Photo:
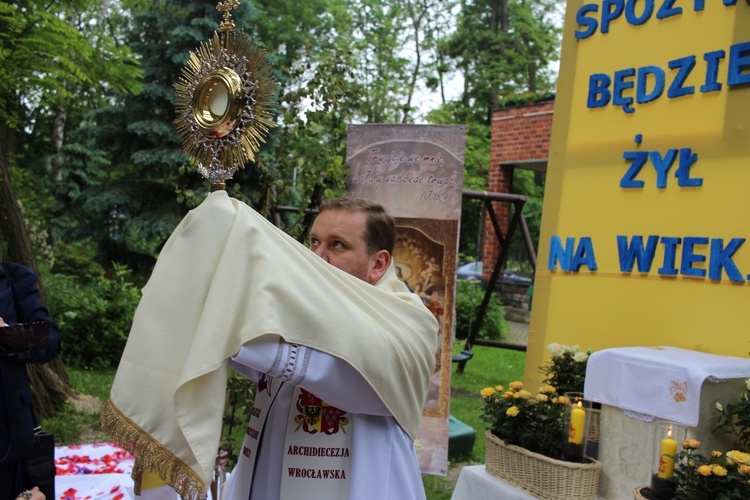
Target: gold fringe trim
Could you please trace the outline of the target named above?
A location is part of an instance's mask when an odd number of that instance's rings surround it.
[[[119,409],[112,400],[108,399],[104,406],[101,416],[102,428],[107,431],[120,446],[134,456],[135,460],[131,476],[135,485],[135,494],[140,496],[144,470],[149,470],[156,474],[168,485],[175,489],[182,499],[195,500],[202,498],[207,486],[203,479],[192,469],[169,450],[151,436]]]

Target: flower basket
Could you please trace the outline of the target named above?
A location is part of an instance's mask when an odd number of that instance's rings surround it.
[[[595,498],[598,486],[601,463],[588,457],[588,463],[577,463],[558,460],[512,445],[508,445],[488,430],[485,433],[487,443],[485,460],[487,472],[542,499],[549,500],[582,500]]]

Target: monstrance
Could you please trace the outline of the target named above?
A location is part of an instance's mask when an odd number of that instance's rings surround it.
[[[272,94],[277,86],[271,75],[265,51],[255,46],[254,42],[241,31],[235,33],[231,12],[239,6],[239,0],[228,0],[218,3],[217,10],[223,13],[223,20],[211,40],[202,43],[196,52],[190,52],[189,60],[174,88],[176,89],[177,131],[182,136],[183,152],[197,160],[201,174],[211,182],[212,191],[225,189],[226,181],[248,161],[254,160],[255,154],[269,129],[275,126],[271,118]]]

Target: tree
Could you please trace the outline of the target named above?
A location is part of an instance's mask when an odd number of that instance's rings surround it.
[[[43,185],[40,165],[19,164],[17,154],[19,146],[23,147],[27,129],[35,125],[28,122],[29,116],[55,114],[56,127],[50,141],[53,147],[61,148],[66,103],[85,100],[88,92],[110,86],[123,90],[136,88],[136,77],[122,66],[134,63],[127,48],[115,46],[106,36],[93,36],[89,38],[77,29],[77,22],[103,7],[103,2],[77,0],[63,3],[35,1],[0,3],[0,206],[3,215],[0,219],[0,256],[3,247],[7,248],[7,259],[25,264],[38,272],[38,266],[31,235],[23,209],[19,202],[14,185],[14,173],[27,169],[39,178]],[[30,368],[30,378],[36,401],[35,407],[40,416],[48,416],[61,406],[73,392],[60,359],[52,363]]]
[[[507,104],[553,97],[555,76],[549,64],[559,58],[560,32],[558,10],[565,4],[560,0],[462,0],[455,31],[449,36],[438,42],[438,49],[442,57],[454,64],[463,77],[464,87],[462,94],[455,102],[445,104],[443,109],[432,113],[428,118],[445,123],[466,123],[469,129],[464,179],[468,189],[485,189],[490,147],[491,119],[492,110]],[[461,247],[466,255],[478,256],[480,249],[474,235],[481,233],[482,207],[478,203],[465,202],[463,206],[461,229]],[[527,205],[525,211],[532,229],[538,228],[543,187],[542,182],[530,182],[527,174],[519,172],[519,181],[513,184],[514,192],[527,195]]]
[[[57,240],[97,243],[99,263],[111,271],[113,261],[131,267],[140,282],[150,273],[161,246],[184,214],[204,198],[210,188],[190,159],[184,156],[175,130],[174,87],[190,53],[210,37],[221,19],[214,0],[177,0],[169,2],[146,0],[72,0],[46,3],[36,0],[0,3],[0,240],[13,259],[28,263]],[[233,15],[237,27],[267,50],[278,86],[278,127],[269,132],[264,146],[227,187],[229,194],[267,214],[278,205],[317,206],[320,198],[344,192],[346,127],[350,123],[408,123],[420,121],[417,98],[426,89],[441,93],[443,105],[425,118],[432,123],[459,123],[468,125],[465,188],[482,189],[486,184],[490,133],[489,112],[517,95],[536,95],[552,88],[553,76],[546,67],[557,55],[559,31],[549,14],[562,0],[307,0],[243,0]],[[462,249],[478,248],[469,235],[480,219],[473,207],[463,207]],[[302,212],[285,216],[289,231],[302,239],[310,218]],[[458,73],[466,85],[460,99],[447,100],[442,89]]]
[[[471,109],[478,120],[485,119],[489,125],[492,109],[497,108],[503,99],[520,94],[543,92],[550,92],[554,78],[548,65],[559,57],[560,28],[554,15],[559,6],[564,3],[560,0],[463,0],[455,32],[442,44],[445,54],[455,61],[464,78],[465,86],[461,101],[464,108]]]

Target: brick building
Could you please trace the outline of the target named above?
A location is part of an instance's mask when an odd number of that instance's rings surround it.
[[[495,193],[510,193],[512,189],[513,173],[516,168],[546,172],[554,106],[553,99],[532,104],[502,108],[493,111],[492,124],[488,191]],[[485,220],[482,257],[484,263],[483,278],[489,279],[500,251],[500,247],[489,220]],[[495,202],[494,206],[503,235],[506,235],[510,219],[510,204]]]

